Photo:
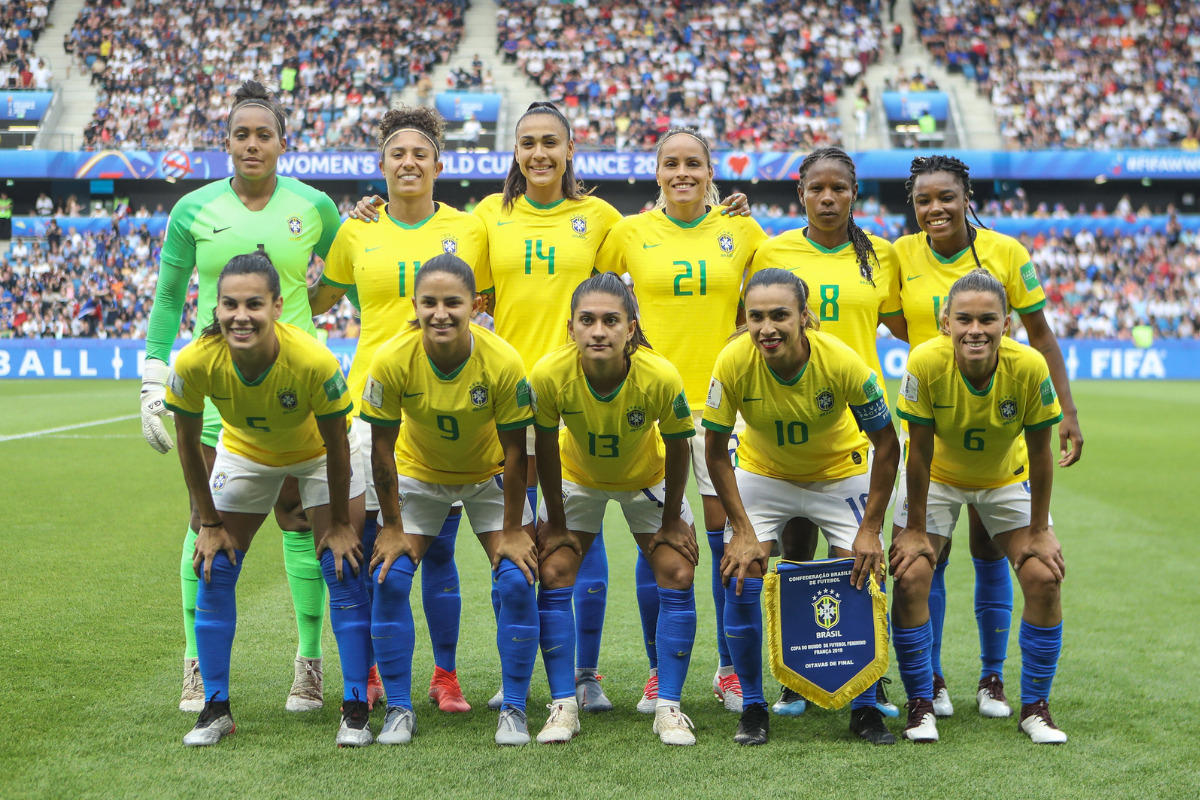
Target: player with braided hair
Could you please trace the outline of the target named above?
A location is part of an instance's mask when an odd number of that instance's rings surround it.
[[[750,277],[767,268],[785,268],[803,279],[813,289],[808,300],[809,311],[824,333],[830,334],[850,346],[878,376],[883,376],[876,345],[876,331],[881,321],[901,340],[908,336],[900,307],[896,256],[890,243],[862,230],[854,220],[853,212],[858,190],[855,165],[849,155],[837,147],[825,147],[812,151],[798,166],[798,191],[809,224],[802,228],[784,232],[760,246],[750,271]],[[857,734],[869,740],[884,738],[881,714],[896,716],[899,710],[888,702],[881,685],[853,700],[852,726]],[[781,536],[783,556],[791,560],[809,560],[815,556],[816,530],[810,523],[794,519]],[[788,717],[804,713],[805,701],[799,694],[784,686],[780,700],[772,706],[775,713]]]
[[[1061,466],[1070,466],[1080,458],[1083,440],[1062,354],[1043,312],[1046,299],[1027,250],[1016,239],[982,227],[971,205],[972,192],[968,164],[948,155],[913,158],[906,190],[921,232],[899,238],[894,244],[899,263],[901,302],[912,347],[937,338],[950,287],[961,277],[980,267],[998,279],[1006,291],[1009,310],[1019,313],[1031,345],[1045,357],[1064,416],[1059,433]],[[1004,553],[991,540],[974,508],[970,509],[970,548],[976,570],[975,607],[980,639],[982,668],[976,698],[980,713],[988,717],[1009,717],[1012,711],[1003,692],[1003,676],[1013,604],[1012,579]],[[939,661],[945,610],[946,547],[933,576],[929,603],[933,632],[934,711],[941,717],[954,713]],[[895,507],[902,508],[907,499],[903,461]],[[979,227],[967,222],[968,211]],[[1015,445],[1024,453],[1023,439]]]

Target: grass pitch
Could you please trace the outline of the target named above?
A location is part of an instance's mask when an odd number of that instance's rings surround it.
[[[1195,452],[1200,390],[1196,383],[1080,382],[1074,388],[1087,440],[1082,463],[1056,474],[1053,512],[1069,569],[1064,587],[1065,645],[1051,703],[1056,720],[1071,738],[1063,748],[1034,747],[1010,720],[984,720],[973,710],[978,653],[972,606],[973,576],[964,547],[952,560],[943,662],[957,714],[941,723],[939,745],[872,748],[848,734],[848,712],[811,709],[799,719],[773,719],[769,745],[742,749],[731,742],[737,717],[721,709],[709,690],[716,654],[706,551],[697,572],[698,636],[683,702],[700,739],[695,748],[665,748],[650,731],[651,719],[634,711],[646,674],[632,583],[634,548],[616,514],[607,521],[610,597],[601,664],[614,713],[583,718],[583,733],[569,745],[498,749],[492,742],[496,717],[485,704],[500,683],[485,557],[464,525],[458,544],[464,608],[458,670],[472,713],[446,716],[418,699],[418,734],[409,747],[339,750],[333,745],[341,683],[333,634],[326,632],[326,708],[307,715],[283,711],[296,636],[277,531],[268,520],[248,556],[239,586],[239,624],[231,666],[237,733],[214,748],[184,749],[179,742],[195,718],[177,711],[182,649],[178,569],[187,500],[176,456],[153,453],[141,439],[134,382],[0,381],[0,715],[0,798],[489,796],[652,797],[782,796],[811,797],[1194,798],[1200,782],[1195,724],[1200,712],[1194,681],[1200,633],[1194,590],[1200,579],[1200,540],[1188,530],[1200,468]],[[418,602],[413,603],[418,625],[413,697],[421,698],[433,664]],[[549,695],[539,661],[530,710],[531,731],[540,729]],[[1014,625],[1006,677],[1013,704],[1018,700],[1020,659]],[[894,665],[893,699],[904,701]]]

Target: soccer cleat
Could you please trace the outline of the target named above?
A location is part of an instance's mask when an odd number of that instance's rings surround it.
[[[721,675],[719,670],[714,676],[712,684],[714,695],[723,703],[726,710],[740,714],[743,710],[743,694],[739,679],[736,674],[732,673],[726,676]]]
[[[408,744],[417,730],[417,724],[414,710],[392,706],[387,708],[384,723],[380,733],[375,739],[379,744],[390,745]]]
[[[184,746],[207,746],[215,744],[223,737],[235,731],[235,726],[228,701],[221,701],[209,700],[204,705],[195,727],[184,736],[183,741]]]
[[[495,735],[495,741],[497,745],[516,746],[528,744],[530,740],[525,712],[510,706],[504,706],[500,712],[497,731]]]
[[[852,709],[850,717],[850,731],[859,737],[874,745],[891,745],[896,743],[895,736],[889,731],[883,721],[883,713],[873,706]]]
[[[182,690],[179,705],[179,711],[195,713],[202,711],[205,704],[205,698],[203,680],[200,672],[197,658],[185,658]]]
[[[799,694],[786,686],[782,688],[780,699],[774,703],[771,709],[776,715],[793,717],[802,715],[805,711],[807,706],[806,700]]]
[[[504,703],[504,691],[502,686],[489,700],[487,705],[490,710],[497,711],[503,707]],[[526,699],[527,703],[532,697],[532,689],[531,685],[527,691]]]
[[[370,745],[373,740],[369,725],[369,719],[370,707],[366,702],[357,700],[343,701],[341,723],[336,738],[336,742],[339,747],[360,747]]]
[[[1004,691],[1003,683],[997,675],[992,674],[980,681],[977,693],[977,703],[979,712],[982,716],[990,718],[1006,718],[1011,716],[1013,710],[1007,701]]]
[[[948,717],[953,716],[954,708],[943,676],[934,674],[933,679],[933,689],[934,695],[932,700],[932,704],[935,715],[939,717]]]
[[[372,665],[368,674],[367,691],[367,701],[369,709],[373,709],[378,705],[382,703],[386,703],[387,697],[376,665]]]
[[[1056,726],[1050,715],[1047,700],[1039,700],[1034,703],[1022,705],[1019,726],[1022,731],[1029,736],[1034,744],[1064,744],[1068,739],[1067,735]]]
[[[890,678],[881,677],[876,685],[876,697],[875,708],[881,712],[884,716],[894,718],[899,716],[899,710],[897,706],[889,701],[885,689],[885,684],[891,684]]]
[[[933,743],[939,740],[933,703],[928,699],[916,698],[908,701],[906,708],[908,713],[906,726],[901,735],[905,739],[917,743]]]
[[[469,712],[471,708],[464,698],[457,678],[456,671],[448,671],[436,666],[431,681],[428,695],[431,701],[437,704],[440,710],[444,712]]]
[[[551,711],[549,718],[536,738],[539,744],[569,742],[580,730],[579,712],[577,705],[563,702],[556,702],[547,706]]]
[[[593,713],[601,713],[613,710],[613,704],[605,694],[599,682],[604,677],[591,670],[581,672],[576,679],[576,699],[581,710]]]
[[[322,659],[318,658],[313,659],[298,657],[295,661],[295,678],[290,692],[286,702],[286,711],[301,712],[319,709],[323,706],[323,682]]]
[[[769,731],[769,716],[766,705],[757,703],[746,706],[741,715],[734,737],[735,743],[746,745],[761,745],[767,743]]]
[[[652,714],[656,713],[658,694],[658,679],[656,670],[651,670],[651,673],[646,683],[643,694],[636,707],[638,712],[646,714]]]
[[[657,734],[663,744],[688,746],[696,744],[696,738],[693,732],[694,726],[691,720],[676,706],[666,706],[655,709],[655,719],[653,725],[653,732]]]

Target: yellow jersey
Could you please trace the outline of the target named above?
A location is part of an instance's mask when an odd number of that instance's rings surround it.
[[[540,205],[521,195],[507,212],[502,209],[503,196],[497,193],[484,198],[473,211],[484,221],[489,242],[489,260],[476,270],[478,292],[495,294],[495,331],[519,351],[527,372],[546,353],[568,341],[566,323],[570,315],[570,298],[577,286],[593,274],[597,250],[621,215],[608,203],[590,195],[580,200],[563,199],[551,205]]]
[[[750,472],[779,479],[801,482],[833,480],[866,473],[869,442],[863,431],[879,430],[892,422],[878,379],[858,354],[831,334],[811,330],[806,332],[810,349],[809,360],[795,378],[785,381],[772,371],[747,333],[728,344],[718,356],[706,401],[701,425],[718,432],[732,432],[739,411],[747,424],[746,432],[739,434],[737,465]]]
[[[865,234],[875,250],[875,258],[870,259],[873,283],[862,277],[857,256],[852,241],[831,250],[809,240],[803,229],[784,232],[761,245],[750,268],[747,281],[760,271],[769,268],[785,269],[803,279],[809,287],[808,307],[811,315],[818,321],[820,330],[833,335],[851,347],[883,381],[876,342],[879,317],[901,314],[901,305],[897,259],[892,244],[869,233]]]
[[[998,366],[988,387],[980,392],[968,383],[957,367],[950,337],[942,335],[912,349],[897,401],[897,415],[912,424],[933,425],[936,437],[930,478],[940,483],[971,489],[997,488],[1028,479],[1028,460],[1022,432],[1041,429],[1061,421],[1062,413],[1044,357],[1036,350],[1007,338],[1001,339]]]
[[[560,451],[563,477],[576,484],[610,491],[639,490],[655,486],[665,475],[665,449],[662,439],[689,438],[696,433],[680,373],[664,356],[642,346],[632,356],[627,378],[612,392],[604,397],[595,392],[584,374],[577,346],[573,343],[561,347],[539,360],[529,377],[535,411],[534,424],[542,431],[558,431],[561,418]]]
[[[435,213],[415,226],[399,222],[384,213],[377,224],[350,219],[340,228],[327,257],[322,282],[343,289],[356,288],[361,314],[361,329],[347,383],[357,413],[372,356],[380,346],[405,328],[414,314],[410,298],[417,272],[425,260],[444,253],[455,254],[477,270],[487,257],[487,235],[480,218],[437,202]]]
[[[940,317],[953,282],[977,268],[970,246],[947,260],[930,249],[925,232],[900,237],[894,244],[899,266],[900,301],[907,325],[910,347],[940,336]],[[1045,306],[1046,298],[1027,250],[1014,238],[986,229],[975,229],[974,249],[980,264],[1003,284],[1007,292],[1009,307],[1021,314],[1033,313]]]
[[[596,271],[630,275],[638,302],[641,325],[654,349],[674,364],[683,377],[685,388],[696,412],[703,410],[703,399],[716,358],[736,327],[736,320],[745,271],[758,246],[768,238],[759,224],[749,217],[728,217],[720,215],[721,205],[691,223],[683,223],[658,210],[624,218],[615,225],[597,254]]]
[[[166,405],[175,413],[198,418],[203,417],[204,397],[210,397],[222,417],[222,444],[230,452],[266,466],[286,466],[322,456],[326,451],[316,420],[348,416],[352,407],[340,366],[333,354],[302,329],[277,321],[274,329],[279,342],[279,356],[263,375],[251,383],[243,379],[232,357],[224,336],[199,337],[179,352],[167,380]]]
[[[473,348],[467,360],[450,374],[442,373],[425,354],[422,331],[410,328],[379,347],[370,363],[359,415],[371,424],[400,427],[396,448],[397,473],[429,483],[460,485],[480,482],[502,472],[504,455],[496,431],[525,428],[533,422],[530,393],[519,354],[497,335],[472,323]]]

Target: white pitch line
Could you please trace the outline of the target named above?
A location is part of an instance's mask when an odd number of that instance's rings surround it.
[[[0,442],[19,440],[84,428],[137,419],[141,414],[131,414],[107,419],[88,422],[20,434],[0,436]]]

